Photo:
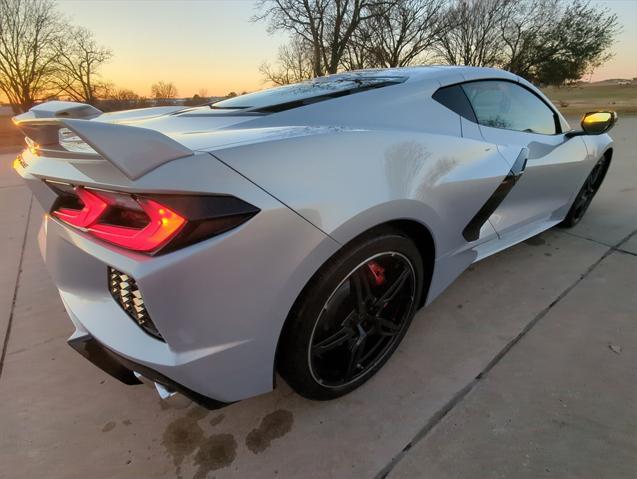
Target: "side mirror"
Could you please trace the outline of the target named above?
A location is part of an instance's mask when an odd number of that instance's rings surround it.
[[[567,132],[565,136],[570,137],[585,135],[600,135],[606,133],[616,124],[618,116],[616,112],[612,111],[603,111],[601,112],[589,112],[584,115],[581,121],[581,131]]]

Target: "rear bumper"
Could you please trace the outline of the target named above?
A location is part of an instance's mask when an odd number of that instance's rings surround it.
[[[275,354],[280,329],[294,300],[316,266],[333,248],[332,239],[325,242],[323,234],[297,216],[283,209],[279,210],[299,226],[285,230],[299,242],[277,258],[250,247],[258,237],[263,242],[277,241],[278,236],[260,222],[259,215],[243,227],[179,251],[152,258],[125,253],[97,242],[46,217],[40,236],[41,250],[68,314],[75,327],[74,337],[89,336],[120,359],[97,365],[130,383],[130,371],[134,371],[158,383],[166,385],[209,407],[230,403],[270,391],[273,387]],[[150,316],[165,340],[161,341],[147,334],[114,299],[109,291],[108,266],[131,275],[137,282]],[[318,250],[308,257],[306,252],[318,246]]]
[[[202,406],[209,409],[217,409],[230,404],[207,397],[192,390],[170,379],[158,372],[148,367],[125,358],[107,348],[89,334],[81,336],[72,336],[67,343],[76,351],[100,369],[127,385],[135,385],[142,384],[133,372],[137,372],[152,381],[156,382],[176,391]]]
[[[170,178],[171,192],[230,194],[258,207],[262,211],[243,225],[225,233],[178,250],[155,256],[138,254],[101,242],[46,215],[39,236],[39,245],[45,262],[75,329],[73,338],[89,336],[120,359],[106,363],[106,368],[131,381],[129,372],[153,371],[161,384],[176,384],[183,390],[222,403],[230,403],[270,391],[273,387],[275,353],[280,332],[289,311],[301,290],[318,268],[339,248],[339,244],[274,198],[209,155],[197,155],[186,160],[177,160],[161,166],[133,184],[102,171],[100,164],[78,164],[41,157],[29,157],[28,166],[18,170],[47,212],[51,210],[52,194],[41,178],[125,191],[168,192],[163,187]],[[138,325],[112,296],[109,286],[109,266],[134,278],[148,312],[164,341],[152,337]],[[104,178],[103,183],[95,181],[93,176]]]

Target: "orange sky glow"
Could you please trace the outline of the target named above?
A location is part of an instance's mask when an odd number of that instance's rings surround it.
[[[202,89],[212,96],[222,96],[231,91],[255,91],[265,86],[258,68],[265,61],[274,61],[279,46],[287,40],[284,33],[267,34],[265,23],[249,21],[256,11],[252,0],[57,0],[59,10],[74,23],[89,28],[100,43],[111,48],[114,57],[101,69],[102,78],[121,88],[129,88],[142,95],[150,95],[150,85],[158,80],[175,82],[180,97],[191,96]],[[637,78],[637,0],[610,0],[592,2],[617,13],[623,28],[613,49],[614,58],[594,73],[592,81],[610,78]]]

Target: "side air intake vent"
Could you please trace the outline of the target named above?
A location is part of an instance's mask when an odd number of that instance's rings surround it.
[[[109,290],[112,296],[115,300],[124,310],[145,332],[159,340],[163,341],[163,337],[159,332],[150,317],[145,307],[143,298],[134,278],[109,266],[108,271]]]

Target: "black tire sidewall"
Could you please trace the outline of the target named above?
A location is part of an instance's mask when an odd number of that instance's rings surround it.
[[[582,186],[578,192],[565,218],[558,226],[565,228],[569,228],[573,227],[579,223],[586,213],[590,204],[598,192],[602,185],[610,166],[610,159],[606,156],[604,156],[595,164],[587,176]],[[599,184],[585,210],[576,218],[576,207],[588,180],[594,169],[599,163],[602,163],[601,177],[599,181]]]
[[[402,340],[419,305],[423,291],[424,270],[420,252],[411,239],[393,230],[387,230],[375,234],[362,237],[349,244],[328,261],[318,272],[301,294],[284,325],[277,354],[277,368],[289,385],[304,397],[321,400],[330,399],[341,396],[357,388],[375,374],[389,358]],[[308,358],[311,338],[322,309],[327,300],[349,273],[366,260],[375,255],[389,251],[403,254],[412,265],[416,278],[414,302],[401,332],[396,340],[381,359],[361,377],[350,383],[341,387],[326,387],[317,382],[311,373]]]

